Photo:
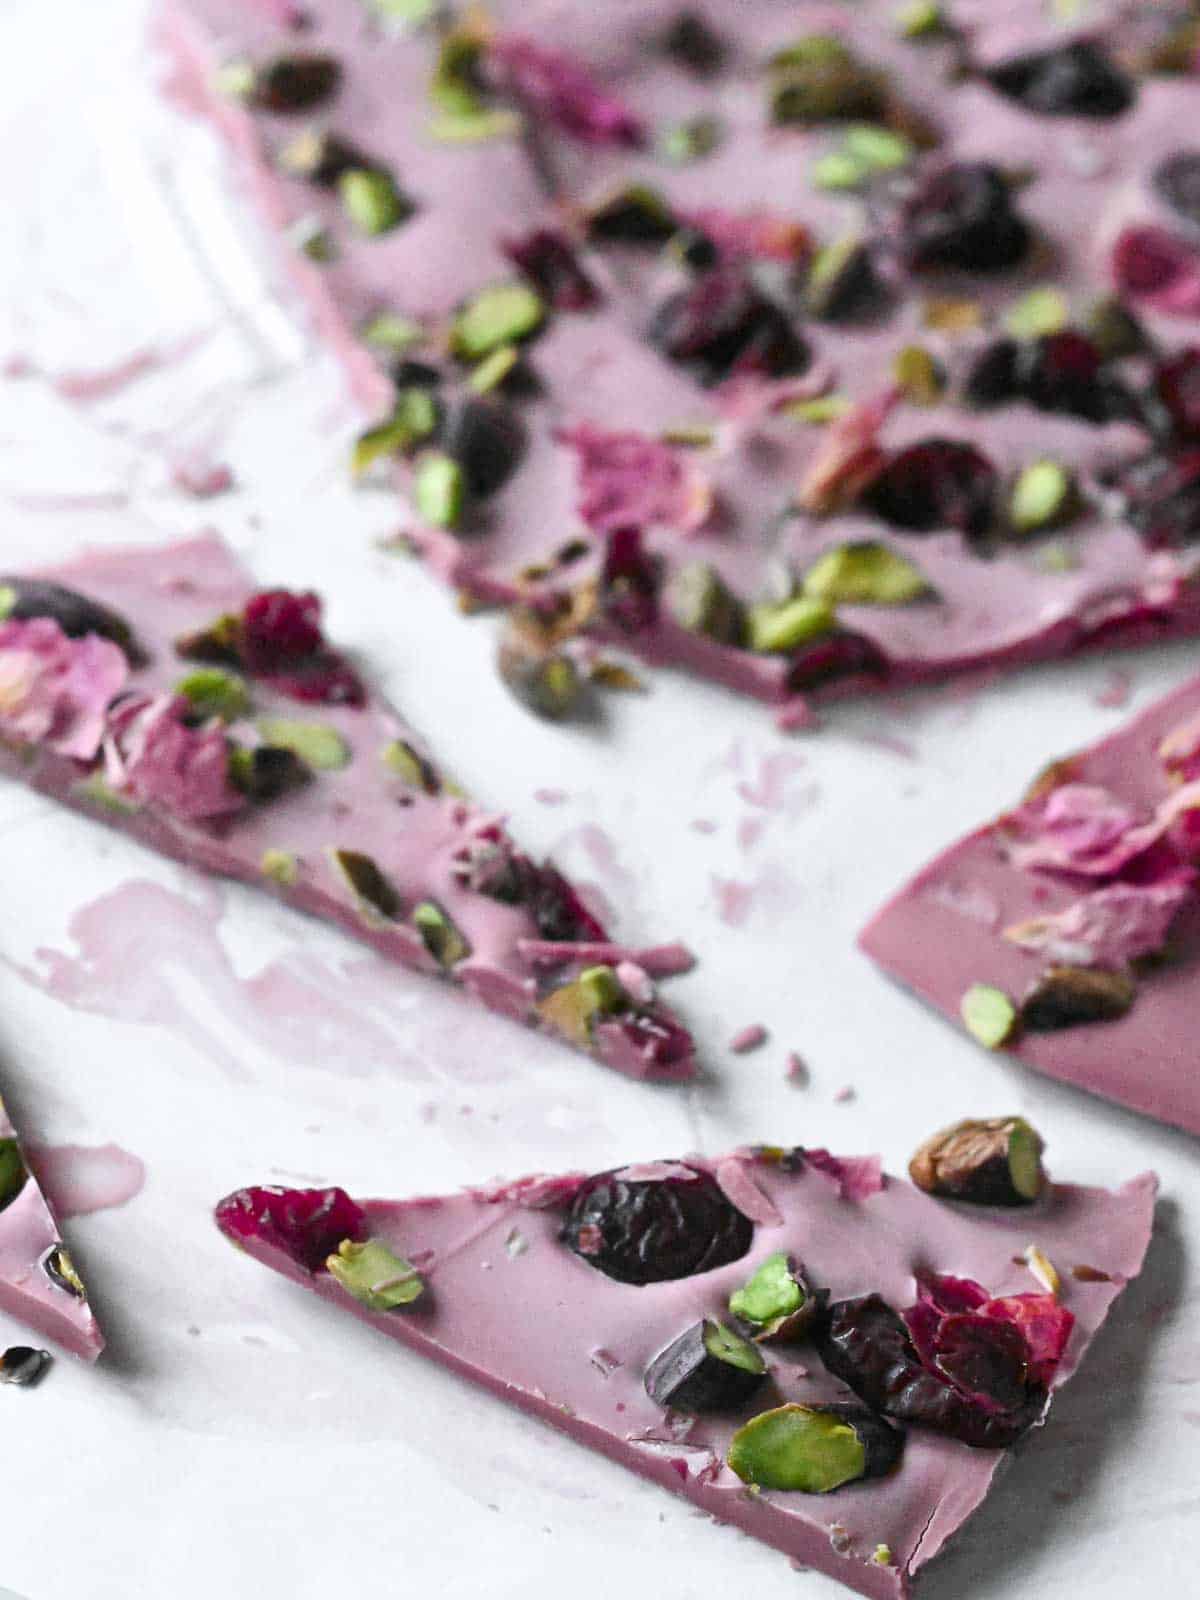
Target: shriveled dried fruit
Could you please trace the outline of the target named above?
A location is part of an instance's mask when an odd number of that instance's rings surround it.
[[[806,125],[836,119],[874,119],[886,105],[886,86],[883,76],[861,62],[841,39],[832,34],[811,34],[778,52],[770,61],[769,100],[771,121],[780,125]]]
[[[619,1282],[638,1285],[677,1280],[729,1264],[745,1255],[753,1240],[754,1225],[728,1200],[712,1176],[705,1172],[673,1161],[604,1172],[587,1180],[576,1193],[562,1231],[562,1242],[591,1266]]]
[[[850,1405],[813,1406],[787,1404],[756,1415],[733,1435],[727,1457],[729,1468],[746,1483],[765,1489],[811,1493],[830,1493],[849,1483],[886,1474],[894,1467],[903,1449],[904,1435],[861,1407]]]
[[[1135,85],[1113,62],[1095,40],[1077,39],[1060,46],[1011,58],[988,71],[986,76],[995,88],[1031,111],[1045,115],[1068,115],[1104,119],[1118,116],[1131,107],[1135,96]]]
[[[249,799],[258,803],[268,802],[305,785],[311,779],[311,769],[293,749],[264,744],[250,749],[234,745],[229,750],[228,774],[231,784]]]
[[[600,298],[597,288],[586,272],[571,241],[562,233],[549,229],[538,229],[523,237],[506,240],[502,247],[506,255],[535,288],[547,305],[561,311],[584,311],[596,305]]]
[[[690,10],[681,10],[662,33],[662,49],[681,65],[699,76],[710,76],[720,68],[725,56],[725,49],[721,39],[703,14]]]
[[[916,1186],[933,1195],[983,1205],[1012,1206],[1031,1203],[1041,1193],[1046,1181],[1041,1162],[1044,1141],[1024,1118],[1015,1117],[980,1120],[964,1120],[935,1134],[918,1149],[909,1163],[909,1174]]]
[[[527,447],[527,432],[514,407],[495,397],[473,396],[452,408],[441,433],[442,450],[461,468],[464,489],[472,500],[485,500],[503,488],[519,467]]]
[[[1189,545],[1200,539],[1200,448],[1191,448],[1170,454],[1145,456],[1127,469],[1119,485],[1125,497],[1127,516],[1149,547],[1156,549],[1174,549]]]
[[[902,207],[900,225],[902,249],[909,266],[916,270],[950,269],[986,273],[1007,270],[1026,256],[1032,239],[1028,225],[1015,210],[1011,189],[997,166],[982,162],[951,165],[935,170],[919,185]]]
[[[298,53],[279,56],[251,68],[241,93],[255,108],[278,113],[287,113],[311,110],[331,98],[340,85],[342,73],[339,61],[331,55],[317,52]]]
[[[687,630],[735,646],[745,643],[747,625],[745,608],[712,565],[701,561],[684,563],[672,574],[666,592],[666,606],[673,620]]]
[[[653,1403],[682,1413],[700,1413],[727,1410],[743,1403],[760,1386],[766,1375],[766,1365],[756,1346],[713,1318],[706,1318],[686,1330],[652,1360],[645,1373],[644,1386]]]
[[[25,621],[41,617],[52,619],[69,638],[81,638],[91,633],[106,638],[119,645],[134,666],[145,660],[128,623],[112,609],[69,587],[52,581],[15,575],[1,575],[0,580],[0,621]]]
[[[656,310],[648,333],[652,343],[669,359],[689,368],[702,384],[712,385],[734,375],[750,374],[773,378],[799,373],[806,368],[810,356],[806,345],[786,312],[758,288],[741,265],[727,261],[696,277],[693,282],[669,296]]]
[[[1093,1022],[1116,1020],[1128,1011],[1135,998],[1136,984],[1128,973],[1066,965],[1050,966],[1023,1000],[1020,1012],[1021,1024],[1030,1031],[1050,1031]]]
[[[878,312],[885,296],[883,284],[876,270],[871,248],[864,240],[852,235],[825,246],[814,255],[804,289],[804,306],[811,315],[824,320],[839,322],[869,318]]]
[[[956,529],[969,537],[979,537],[988,531],[993,519],[997,478],[994,467],[973,444],[950,438],[928,438],[905,448],[890,458],[867,488],[863,499],[874,512],[893,525],[914,532],[932,532],[941,529]]]
[[[731,1314],[750,1329],[756,1340],[785,1342],[803,1337],[810,1327],[819,1302],[797,1262],[785,1252],[775,1252],[764,1260],[745,1284],[731,1295],[728,1306]]]
[[[646,185],[633,184],[609,193],[588,207],[584,217],[589,238],[596,242],[647,246],[658,246],[666,243],[677,230],[678,224],[665,199],[658,191]]]
[[[43,1349],[23,1346],[15,1346],[5,1349],[0,1357],[0,1382],[25,1387],[33,1386],[41,1379],[53,1360],[49,1352]]]

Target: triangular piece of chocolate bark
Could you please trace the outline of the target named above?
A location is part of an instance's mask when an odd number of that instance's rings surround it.
[[[1200,983],[1200,679],[1192,679],[1104,741],[1044,770],[1018,806],[952,846],[915,876],[872,920],[859,939],[864,950],[889,973],[993,1049],[1009,1051],[1041,1072],[1200,1134],[1200,1081],[1195,1068],[1193,1020]]]
[[[1042,1172],[1038,1135],[1017,1119],[950,1131],[913,1171],[924,1190],[881,1174],[878,1158],[837,1158],[822,1150],[741,1149],[722,1158],[650,1162],[594,1176],[536,1177],[435,1198],[355,1201],[342,1190],[243,1189],[217,1205],[217,1226],[255,1258],[385,1333],[791,1556],[878,1600],[909,1594],[910,1581],[982,1501],[1011,1441],[1043,1420],[1052,1392],[1073,1373],[1124,1284],[1139,1272],[1150,1234],[1157,1180],[1147,1173],[1114,1191],[1049,1183]],[[938,1198],[950,1189],[991,1203]]]
[[[53,571],[0,578],[0,769],[185,863],[262,886],[290,904],[339,924],[390,959],[458,982],[475,1000],[519,1022],[542,1027],[633,1077],[687,1079],[693,1072],[692,1040],[654,993],[652,978],[688,962],[679,946],[638,953],[614,945],[568,881],[550,864],[537,864],[514,843],[503,823],[462,796],[421,741],[323,636],[316,595],[257,588],[218,537],[207,536],[166,547],[92,551]]]
[[[30,1169],[14,1127],[2,1102],[0,1102],[0,1309],[86,1361],[95,1361],[104,1348],[104,1339],[87,1299],[85,1287],[62,1240],[60,1228],[46,1197]]]

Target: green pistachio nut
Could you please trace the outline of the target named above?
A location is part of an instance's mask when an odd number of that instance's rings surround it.
[[[766,1489],[798,1491],[804,1493],[827,1493],[862,1478],[866,1472],[866,1449],[853,1425],[835,1412],[801,1405],[789,1404],[759,1414],[734,1433],[727,1456],[729,1468],[745,1482]]]
[[[396,739],[385,744],[380,751],[380,759],[389,771],[396,774],[411,787],[420,789],[429,794],[439,793],[443,786],[431,764],[407,741]]]
[[[401,909],[401,899],[395,887],[369,855],[354,850],[334,849],[331,853],[331,859],[335,867],[355,896],[361,910],[370,917],[393,921],[398,919]]]
[[[451,456],[439,451],[429,451],[418,459],[414,471],[413,492],[416,508],[425,522],[435,527],[454,528],[461,522],[465,501],[465,482],[462,468]]]
[[[804,576],[802,588],[805,596],[831,604],[900,605],[928,596],[932,592],[928,581],[915,565],[886,545],[875,541],[853,541],[828,550]]]
[[[350,747],[336,729],[326,724],[281,718],[265,718],[258,721],[257,728],[266,745],[290,750],[314,770],[337,770],[345,767],[351,759]]]
[[[592,1043],[594,1024],[601,1018],[619,1011],[627,1002],[627,997],[613,969],[607,966],[593,966],[582,971],[577,978],[559,987],[539,1002],[537,1009],[541,1017],[549,1026],[572,1042],[586,1048]]]
[[[399,391],[391,415],[359,436],[355,444],[352,457],[352,472],[355,477],[360,476],[382,458],[406,453],[434,433],[438,424],[438,412],[435,399],[428,389],[412,385]]]
[[[765,1259],[744,1286],[732,1294],[729,1301],[730,1312],[753,1330],[755,1338],[798,1337],[811,1319],[815,1304],[802,1282],[792,1261],[786,1252],[776,1252]]]
[[[246,715],[250,708],[250,696],[246,683],[240,676],[216,667],[198,669],[186,675],[174,685],[174,693],[188,701],[193,716],[205,720],[214,717],[230,722]]]
[[[906,0],[895,13],[895,27],[900,36],[909,40],[923,40],[943,32],[945,28],[945,18],[941,5],[935,0]]]
[[[15,1137],[0,1138],[0,1211],[6,1209],[21,1191],[27,1180],[28,1175],[19,1145]]]
[[[903,347],[897,354],[893,362],[893,378],[907,401],[916,405],[927,406],[936,404],[946,388],[944,375],[930,352],[920,345],[911,344]]]
[[[420,1275],[408,1261],[396,1255],[382,1239],[370,1238],[360,1243],[349,1239],[342,1241],[337,1252],[327,1257],[325,1265],[330,1273],[347,1293],[372,1311],[385,1312],[412,1305],[424,1293],[425,1285]]]
[[[1078,503],[1075,481],[1068,469],[1052,459],[1042,459],[1027,466],[1020,472],[1012,487],[1009,505],[1009,520],[1014,530],[1021,534],[1029,534],[1059,526],[1071,516]]]
[[[827,600],[803,594],[781,602],[762,602],[751,607],[748,614],[748,643],[751,650],[764,653],[786,653],[813,639],[830,632],[837,622],[833,606]]]
[[[1017,1021],[1017,1010],[1010,997],[1003,991],[993,986],[973,983],[963,994],[959,1009],[963,1022],[969,1032],[988,1049],[998,1049],[1006,1043],[1014,1032]]]
[[[366,343],[374,348],[393,354],[402,354],[423,342],[427,336],[427,330],[421,323],[393,312],[381,311],[369,319],[359,330],[359,336]]]
[[[890,128],[874,123],[856,123],[844,130],[843,149],[872,173],[883,173],[901,169],[913,159],[915,154],[914,146],[906,136]]]
[[[689,632],[697,633],[730,645],[739,646],[744,643],[747,625],[745,608],[712,565],[701,561],[691,561],[678,568],[672,576],[666,592],[666,605],[674,621]]]
[[[673,124],[662,131],[657,142],[658,152],[663,159],[675,165],[685,165],[709,155],[717,148],[722,136],[722,125],[717,117],[701,115]]]
[[[412,912],[412,920],[429,952],[443,968],[448,970],[471,954],[471,946],[449,916],[434,901],[425,901],[418,904]]]
[[[389,232],[406,220],[413,212],[412,204],[400,191],[390,173],[377,168],[352,168],[342,173],[338,181],[338,191],[344,211],[359,232],[368,237],[378,236]]]
[[[545,307],[541,297],[527,284],[514,281],[493,284],[480,291],[460,310],[451,327],[451,347],[455,355],[467,361],[479,361],[499,347],[522,340],[536,331],[544,319]]]
[[[290,887],[295,885],[299,877],[299,865],[297,857],[292,853],[276,848],[268,848],[262,854],[259,865],[262,875],[281,886]]]

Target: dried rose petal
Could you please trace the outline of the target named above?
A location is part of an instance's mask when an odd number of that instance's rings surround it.
[[[53,619],[38,617],[25,621],[13,620],[0,625],[0,733],[24,743],[40,744],[58,753],[83,761],[92,760],[100,749],[108,708],[126,684],[129,665],[120,647],[110,640],[91,633],[79,639],[70,639]]]
[[[1113,273],[1119,291],[1164,313],[1185,316],[1200,316],[1200,251],[1161,226],[1129,226],[1117,237],[1112,254]]]
[[[589,526],[604,533],[625,525],[672,527],[688,533],[702,525],[711,510],[712,492],[705,475],[679,450],[636,431],[607,431],[585,422],[558,434],[559,441],[574,449],[578,457],[579,514]]]
[[[513,34],[496,37],[488,47],[489,60],[497,67],[508,88],[534,113],[544,117],[572,136],[590,144],[642,145],[645,135],[641,119],[593,76],[587,67],[565,52],[549,49],[526,36]]]

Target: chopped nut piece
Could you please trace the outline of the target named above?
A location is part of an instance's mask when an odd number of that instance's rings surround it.
[[[666,591],[667,608],[674,621],[690,632],[699,633],[724,643],[739,646],[744,642],[747,625],[745,608],[712,565],[701,560],[684,564],[674,572]]]
[[[744,1286],[733,1293],[728,1301],[731,1314],[749,1327],[755,1340],[785,1342],[801,1339],[811,1324],[819,1303],[797,1263],[785,1252],[776,1252],[764,1260]]]
[[[733,1435],[726,1460],[732,1471],[746,1482],[761,1488],[826,1494],[858,1480],[884,1474],[896,1463],[903,1446],[903,1435],[862,1407],[854,1405],[810,1406],[787,1404],[754,1417]]]
[[[1124,1015],[1132,1005],[1136,992],[1134,980],[1126,973],[1058,964],[1048,969],[1024,1000],[1021,1007],[1020,1020],[1024,1027],[1032,1031],[1048,1031],[1091,1022],[1114,1020]]]
[[[28,1174],[17,1140],[11,1137],[0,1139],[0,1211],[6,1209],[19,1194],[26,1183]]]
[[[442,784],[435,769],[411,744],[402,740],[394,740],[385,745],[380,752],[380,758],[389,769],[397,774],[411,787],[418,788],[429,794],[437,794],[442,790]]]
[[[260,870],[264,876],[284,887],[294,886],[299,877],[299,864],[296,855],[276,848],[269,848],[264,851],[260,861]]]
[[[373,1311],[388,1311],[409,1305],[421,1297],[425,1288],[422,1277],[408,1261],[396,1255],[382,1239],[370,1238],[362,1242],[346,1239],[339,1246],[337,1252],[328,1257],[325,1264],[328,1271],[349,1294]]]
[[[478,292],[463,308],[455,319],[451,331],[451,348],[463,360],[478,361],[500,347],[526,338],[538,329],[545,316],[545,305],[537,292],[523,282],[504,282],[491,285]]]
[[[418,904],[412,912],[412,921],[417,928],[427,949],[444,969],[450,969],[471,954],[471,947],[449,916],[432,901],[425,901]]]
[[[961,1003],[961,1013],[964,1024],[974,1037],[988,1049],[1000,1048],[1014,1032],[1017,1021],[1017,1011],[1008,995],[998,988],[981,984],[974,984],[964,993]]]
[[[1031,1203],[1041,1193],[1046,1181],[1041,1162],[1043,1143],[1036,1131],[1021,1117],[961,1121],[935,1134],[918,1149],[909,1163],[909,1174],[914,1184],[926,1193],[976,1204],[1010,1206]]]
[[[942,396],[945,386],[944,376],[931,355],[923,346],[907,345],[898,352],[893,363],[893,376],[905,399],[914,404],[924,406],[935,404]]]
[[[339,195],[346,214],[358,230],[366,236],[378,236],[391,231],[412,215],[412,203],[403,195],[388,172],[375,168],[351,168],[341,174],[338,180]]]
[[[539,1002],[537,1009],[544,1021],[571,1041],[585,1048],[592,1043],[594,1024],[601,1018],[621,1010],[627,1004],[627,997],[614,970],[607,966],[596,966],[583,970],[576,979],[556,989]]]
[[[335,849],[330,853],[333,863],[360,903],[360,908],[390,921],[397,920],[402,909],[399,893],[370,856],[354,850]]]
[[[431,451],[421,456],[415,467],[413,486],[416,508],[424,520],[435,527],[452,528],[457,527],[462,518],[465,499],[464,473],[458,462],[443,452]]]
[[[1059,1275],[1053,1264],[1037,1245],[1032,1243],[1024,1250],[1024,1259],[1032,1274],[1048,1293],[1057,1297],[1062,1289]]]
[[[857,541],[835,547],[823,554],[803,578],[803,592],[807,596],[834,604],[899,605],[927,596],[932,592],[929,583],[915,565],[886,545],[873,541]]]
[[[766,653],[786,653],[806,642],[832,630],[836,621],[834,609],[826,600],[804,594],[782,602],[762,602],[751,607],[748,614],[749,649]]]
[[[1011,307],[1005,318],[1006,329],[1016,338],[1029,339],[1058,332],[1067,327],[1070,319],[1070,307],[1063,293],[1053,286],[1040,286],[1029,291]]]
[[[574,661],[560,647],[557,631],[532,613],[516,610],[509,614],[499,645],[497,663],[501,679],[519,701],[537,714],[552,720],[559,720],[577,710],[582,700],[584,684]]]
[[[1023,469],[1013,485],[1009,505],[1009,519],[1014,530],[1025,535],[1060,525],[1070,516],[1077,505],[1077,492],[1074,480],[1069,471],[1056,461],[1044,459],[1035,462]]]
[[[174,693],[189,701],[191,715],[202,722],[216,716],[225,721],[233,721],[245,715],[250,708],[250,696],[244,680],[235,674],[214,667],[199,669],[186,675],[174,685]]]

